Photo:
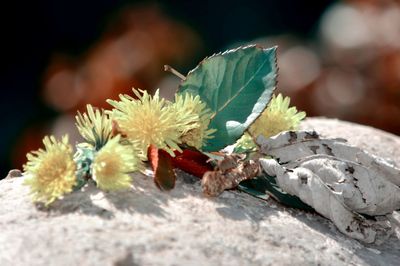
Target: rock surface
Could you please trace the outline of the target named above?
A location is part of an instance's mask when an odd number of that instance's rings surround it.
[[[327,220],[318,215],[284,207],[273,200],[262,201],[236,191],[224,192],[219,198],[207,198],[202,195],[199,180],[181,172],[175,189],[168,193],[159,191],[154,185],[151,178],[143,175],[135,175],[131,191],[116,193],[103,193],[91,185],[53,204],[50,210],[37,209],[29,199],[28,188],[22,185],[23,177],[8,178],[0,181],[0,265],[169,265],[323,265],[398,265],[400,260],[400,214],[396,211],[392,217],[397,226],[392,237],[382,245],[364,245],[343,235]],[[400,165],[400,137],[376,129],[335,120],[316,118],[311,118],[302,123],[302,128],[318,130],[323,136],[348,138],[349,142],[380,156],[387,158]]]

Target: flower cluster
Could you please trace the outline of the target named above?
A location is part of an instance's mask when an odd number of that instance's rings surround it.
[[[200,99],[200,97],[187,94],[177,95],[173,103],[160,98],[158,90],[153,97],[145,91],[133,89],[136,98],[126,95],[120,95],[120,101],[108,100],[108,103],[115,108],[109,111],[94,109],[91,105],[87,105],[87,112],[82,115],[79,111],[76,117],[76,127],[85,141],[76,145],[77,150],[74,156],[66,135],[61,141],[57,141],[53,136],[44,138],[45,150],[40,149],[27,155],[28,161],[24,166],[24,170],[29,177],[25,183],[30,186],[34,201],[43,202],[47,205],[69,193],[81,187],[90,179],[94,180],[99,188],[105,190],[117,190],[129,188],[132,180],[129,174],[143,169],[143,163],[147,158],[147,151],[150,145],[164,150],[174,157],[174,151],[182,151],[180,146],[185,145],[200,149],[215,130],[209,128],[212,113]]]
[[[91,105],[87,105],[87,112],[82,115],[79,111],[76,117],[76,127],[85,141],[76,145],[77,150],[74,156],[66,135],[58,142],[53,136],[45,137],[43,141],[45,149],[40,149],[27,155],[28,161],[24,166],[24,170],[27,175],[26,184],[30,186],[33,200],[42,202],[48,205],[72,191],[81,187],[90,179],[94,180],[99,188],[105,190],[116,190],[129,188],[132,180],[129,173],[144,169],[143,161],[147,160],[147,151],[150,146],[165,150],[172,156],[185,145],[200,150],[216,130],[208,128],[213,115],[198,95],[184,94],[177,94],[173,103],[159,97],[158,89],[153,97],[145,91],[133,89],[136,99],[128,95],[120,95],[120,100],[107,100],[115,108],[109,111],[94,109]],[[236,152],[248,152],[255,151],[257,147],[252,139],[261,134],[267,138],[286,130],[295,130],[305,116],[305,112],[297,112],[296,107],[289,107],[290,99],[279,94],[273,97],[268,106],[260,116],[236,144]]]
[[[182,134],[194,128],[196,121],[196,115],[192,113],[186,113],[178,117],[179,107],[159,97],[159,91],[157,90],[154,96],[149,95],[146,91],[142,91],[132,90],[138,99],[135,99],[128,95],[120,95],[120,101],[108,100],[108,103],[115,108],[111,113],[112,117],[117,123],[122,133],[126,135],[128,140],[138,142],[143,153],[147,155],[147,149],[151,144],[159,149],[163,149],[172,155],[174,150],[182,151],[179,146]]]

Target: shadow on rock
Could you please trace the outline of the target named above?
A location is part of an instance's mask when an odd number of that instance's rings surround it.
[[[161,217],[165,217],[166,214],[163,207],[171,200],[183,198],[189,195],[197,197],[203,197],[200,189],[199,180],[194,177],[180,173],[177,182],[175,189],[168,191],[160,191],[153,182],[151,177],[136,173],[133,177],[133,184],[131,189],[122,191],[106,192],[97,188],[94,182],[90,182],[80,190],[67,195],[62,199],[55,202],[47,209],[41,204],[36,205],[39,210],[48,212],[52,215],[63,214],[78,212],[88,215],[97,216],[103,219],[110,219],[114,218],[116,212],[138,213],[148,215],[153,215]]]
[[[38,208],[40,210],[49,212],[49,214],[54,215],[60,215],[77,212],[92,216],[97,216],[104,219],[110,219],[114,218],[114,212],[106,208],[98,205],[93,201],[92,197],[97,195],[101,192],[96,188],[94,184],[88,184],[80,190],[67,195],[62,199],[55,202],[48,208],[46,208],[42,205],[36,205]]]
[[[261,221],[266,219],[269,216],[277,214],[277,210],[269,207],[267,201],[258,200],[247,194],[235,190],[227,191],[222,194],[217,198],[213,199],[225,205],[216,209],[217,211],[223,218],[237,221],[248,220],[253,224],[257,224]]]

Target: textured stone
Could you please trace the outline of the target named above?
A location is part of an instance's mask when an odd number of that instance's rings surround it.
[[[28,188],[22,185],[23,177],[0,180],[0,265],[197,265],[291,265],[295,264],[314,265],[398,265],[400,258],[400,231],[398,226],[392,237],[382,245],[364,245],[343,235],[327,220],[318,215],[284,207],[272,200],[262,201],[245,194],[234,191],[225,192],[217,198],[207,198],[202,195],[199,180],[183,173],[179,174],[176,188],[170,192],[161,192],[153,185],[152,178],[136,173],[131,191],[116,193],[103,193],[91,184],[81,191],[69,195],[64,199],[53,204],[50,210],[35,207],[29,199]],[[305,121],[301,127],[317,130],[327,137],[341,137],[373,153],[390,159],[400,166],[400,137],[367,127],[334,120],[313,118]],[[400,214],[395,212],[392,219],[400,226]]]

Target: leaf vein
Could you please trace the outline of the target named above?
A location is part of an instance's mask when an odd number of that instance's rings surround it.
[[[260,66],[249,79],[233,96],[234,97],[230,97],[227,102],[226,102],[215,112],[211,118],[212,119],[219,113],[229,105],[250,83],[254,80],[257,75],[268,61],[269,61],[269,58],[266,58],[262,64]]]

